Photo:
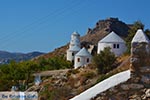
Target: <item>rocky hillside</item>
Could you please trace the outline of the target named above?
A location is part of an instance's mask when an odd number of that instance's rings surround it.
[[[26,91],[36,91],[39,93],[39,97],[38,100],[68,100],[71,98],[72,98],[82,92],[96,84],[98,82],[105,79],[105,78],[110,77],[110,76],[119,72],[122,71],[129,69],[129,56],[124,56],[118,59],[118,63],[122,63],[117,68],[111,71],[105,75],[103,74],[99,74],[97,70],[98,69],[91,65],[82,68],[74,69],[56,70],[49,71],[45,71],[38,73],[34,74],[34,75],[38,74],[41,75],[42,79],[42,83],[39,85],[33,85]]]
[[[83,68],[75,70],[70,70],[72,69],[66,70],[62,70],[50,71],[49,74],[46,72],[41,72],[42,80],[43,80],[41,84],[37,86],[38,85],[34,85],[27,90],[28,91],[37,91],[39,94],[39,99],[37,100],[68,100],[73,97],[79,93],[83,92],[85,90],[90,87],[94,84],[95,84],[98,77],[97,78],[97,74],[96,70],[92,70],[91,68],[87,67],[88,68]],[[43,73],[45,74],[42,74]]]
[[[81,43],[83,47],[83,45],[86,46],[90,44],[97,46],[98,41],[102,39],[105,36],[112,31],[116,32],[117,34],[123,38],[127,36],[128,35],[128,31],[131,25],[129,25],[121,21],[117,18],[110,18],[103,20],[99,20],[96,24],[94,28],[88,28],[88,30],[86,34],[82,37],[81,38]],[[52,56],[65,55],[66,51],[67,47],[68,49],[68,44],[66,44],[66,45],[56,49],[52,52],[49,53],[43,56],[46,58],[48,58]]]
[[[117,18],[110,18],[103,20],[99,20],[96,24],[96,25],[93,29],[89,28],[85,36],[84,35],[81,39],[82,43],[84,41],[89,42],[95,45],[97,45],[98,41],[100,40],[109,33],[113,31],[119,35],[120,36],[124,38],[125,37],[128,35],[129,26],[123,22],[121,21]]]
[[[8,63],[12,60],[15,60],[17,62],[28,60],[32,59],[33,58],[41,55],[45,53],[37,52],[33,52],[25,54],[23,53],[12,53],[5,51],[0,51],[0,64],[4,64]]]

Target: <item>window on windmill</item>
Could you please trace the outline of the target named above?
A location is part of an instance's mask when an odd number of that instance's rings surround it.
[[[77,62],[80,62],[80,58],[79,59],[78,57]]]
[[[113,48],[116,48],[116,44],[113,44]]]
[[[119,48],[119,44],[117,44],[117,48]]]
[[[87,64],[89,62],[89,58],[87,58]]]

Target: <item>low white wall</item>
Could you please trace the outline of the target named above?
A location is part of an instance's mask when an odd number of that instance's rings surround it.
[[[128,71],[121,72],[115,75],[114,75],[111,77],[97,84],[89,89],[78,95],[73,98],[69,99],[72,100],[89,100],[94,97],[98,94],[100,94],[102,92],[106,91],[106,90],[119,84],[126,81],[130,78],[130,70],[126,70]]]

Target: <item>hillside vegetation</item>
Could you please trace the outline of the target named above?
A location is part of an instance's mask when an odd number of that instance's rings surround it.
[[[65,58],[61,57],[52,57],[54,58],[45,59],[43,58],[39,59],[39,62],[31,61],[26,61],[17,63],[14,61],[12,61],[8,64],[0,65],[0,73],[1,77],[0,78],[0,91],[3,91],[10,90],[12,86],[17,86],[18,88],[18,90],[25,90],[30,86],[29,83],[33,83],[34,81],[33,73],[35,73],[47,70],[56,70],[60,69],[71,68],[72,66],[72,64],[71,63],[66,61]]]

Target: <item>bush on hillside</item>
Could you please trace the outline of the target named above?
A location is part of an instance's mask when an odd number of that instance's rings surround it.
[[[43,71],[46,70],[56,70],[61,69],[72,68],[72,66],[73,66],[71,62],[66,61],[66,60],[63,56],[61,57],[55,57],[47,59],[43,58],[40,59],[38,64],[39,64],[40,67],[41,65],[41,69],[39,69]]]
[[[1,74],[0,81],[0,91],[9,90],[11,89],[11,86],[18,86],[19,88],[17,89],[22,90],[27,89],[24,87],[28,86],[28,83],[33,82],[33,75],[31,75],[39,69],[39,66],[35,63],[31,61],[29,61],[17,63],[15,61],[11,61],[9,64],[4,65],[0,65],[0,76]]]
[[[116,63],[116,58],[114,54],[114,53],[111,52],[109,47],[108,47],[106,48],[102,51],[101,50],[100,54],[95,55],[93,58],[93,64],[98,68],[98,72],[101,73],[106,73],[110,71],[112,69],[113,69],[115,61]]]

